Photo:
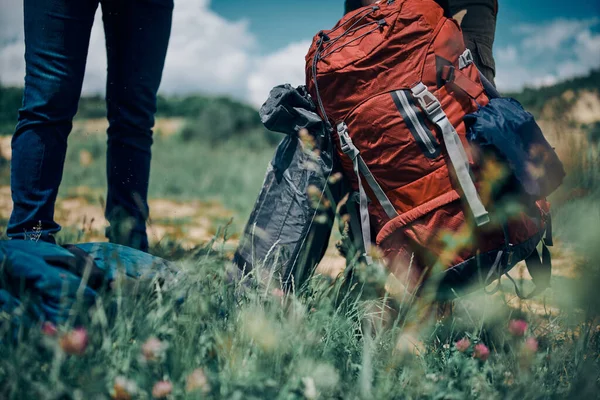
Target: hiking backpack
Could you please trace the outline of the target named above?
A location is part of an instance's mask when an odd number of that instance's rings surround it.
[[[520,297],[531,297],[548,287],[550,282],[550,254],[546,246],[552,245],[549,203],[544,199],[563,182],[564,169],[533,119],[515,100],[502,98],[477,70],[470,52],[465,46],[460,28],[456,21],[443,15],[443,9],[432,0],[387,0],[346,15],[334,28],[316,35],[306,58],[307,87],[331,133],[343,171],[357,193],[364,261],[372,262],[371,241],[381,248],[389,270],[411,290],[417,290],[435,276],[439,285],[439,296],[454,296],[456,291],[473,287],[473,282],[486,286],[506,273],[520,261],[526,260],[537,289],[526,296],[515,286]],[[542,257],[536,249],[542,243]]]

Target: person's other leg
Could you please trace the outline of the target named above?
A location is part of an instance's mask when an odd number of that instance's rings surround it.
[[[107,169],[108,189],[106,216],[111,225],[106,234],[111,242],[130,246],[145,251],[149,248],[146,232],[146,222],[149,211],[147,202],[151,157],[152,131],[156,109],[156,98],[161,79],[171,28],[173,0],[101,0],[106,37],[108,61],[107,104],[109,125],[108,136]]]
[[[98,0],[24,0],[24,22],[26,72],[23,105],[19,112],[18,124],[12,139],[11,184],[12,197],[14,206],[7,229],[7,236],[17,239],[27,238],[53,241],[51,234],[58,232],[61,228],[54,220],[54,206],[62,176],[67,145],[67,138],[72,128],[72,119],[76,113],[83,80],[91,29]]]
[[[498,4],[497,0],[449,0],[450,11],[453,16],[461,25],[466,46],[471,50],[475,63],[483,75],[493,84],[495,75],[495,62],[493,56],[493,45],[495,37],[496,21],[498,9]]]

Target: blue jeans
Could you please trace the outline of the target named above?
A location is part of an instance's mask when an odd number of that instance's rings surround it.
[[[12,142],[11,185],[14,207],[6,234],[12,238],[27,238],[33,233],[41,234],[41,239],[50,241],[60,227],[54,220],[54,207],[63,172],[68,136],[72,129],[72,119],[76,113],[81,92],[92,25],[99,3],[102,8],[108,61],[106,99],[109,126],[108,131],[107,174],[108,188],[106,216],[111,225],[106,236],[113,242],[147,250],[146,220],[149,212],[147,201],[156,97],[162,74],[171,28],[173,0],[24,0],[26,73],[23,103]]]

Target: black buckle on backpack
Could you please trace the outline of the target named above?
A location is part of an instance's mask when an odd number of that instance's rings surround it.
[[[446,83],[454,81],[455,75],[455,67],[451,65],[447,65],[443,67],[442,72],[440,77],[444,83]]]
[[[330,37],[326,34],[325,35],[324,31],[320,31],[318,35],[319,35],[323,42],[327,42],[330,41]]]

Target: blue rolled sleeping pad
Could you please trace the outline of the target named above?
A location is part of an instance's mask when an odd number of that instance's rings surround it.
[[[170,262],[143,252],[123,246],[107,243],[88,243],[62,247],[54,244],[25,240],[0,241],[0,311],[11,315],[13,323],[27,325],[44,321],[60,324],[68,318],[70,310],[79,302],[84,307],[89,307],[95,304],[99,291],[106,288],[122,273],[127,277],[134,280],[159,278],[167,279],[176,275],[176,269]],[[86,284],[82,285],[82,275],[88,265],[90,273]],[[17,316],[15,310],[20,310]]]
[[[105,279],[110,282],[115,280],[118,271],[123,270],[128,278],[153,280],[156,276],[163,277],[176,273],[176,269],[172,263],[163,259],[135,249],[115,244],[107,243],[84,243],[82,244],[72,245],[91,256],[96,266],[100,269],[106,271]]]

